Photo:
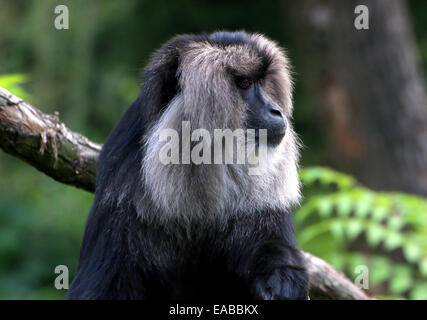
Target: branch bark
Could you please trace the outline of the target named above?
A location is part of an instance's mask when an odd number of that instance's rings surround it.
[[[0,87],[0,148],[10,154],[22,159],[39,170],[58,181],[70,185],[92,192],[95,190],[96,167],[101,145],[90,141],[85,137],[68,129],[64,124],[60,122],[57,115],[47,115],[4,89]],[[308,253],[304,253],[307,263],[311,287],[309,296],[313,299],[351,299],[360,300],[369,298],[363,291],[355,286],[349,279],[322,260]]]
[[[311,286],[310,291],[310,298],[314,300],[367,300],[371,298],[366,295],[364,291],[355,286],[350,280],[323,260],[308,253],[304,253],[308,272],[309,273]]]
[[[64,124],[60,122],[57,115],[47,115],[0,87],[0,148],[6,152],[20,158],[57,181],[93,192],[95,188],[96,166],[99,153],[102,145],[91,142],[85,137],[68,129]]]

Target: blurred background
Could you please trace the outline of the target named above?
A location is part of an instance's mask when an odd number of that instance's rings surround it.
[[[221,29],[260,32],[275,40],[288,51],[292,61],[296,88],[294,122],[303,144],[300,175],[304,185],[304,202],[295,215],[298,242],[302,248],[328,261],[352,279],[357,278],[356,266],[367,265],[369,272],[369,293],[380,299],[427,299],[427,112],[426,81],[427,63],[427,2],[422,0],[318,1],[251,0],[243,1],[154,1],[46,0],[40,1],[0,0],[0,85],[26,100],[46,113],[59,112],[60,119],[70,128],[101,144],[139,91],[139,75],[151,52],[175,34],[210,32]],[[68,265],[71,279],[75,274],[84,225],[94,196],[90,193],[58,183],[21,161],[0,151],[0,299],[63,299],[66,292],[54,289],[55,265]],[[369,30],[356,30],[354,9],[359,3],[369,7]],[[56,5],[66,5],[69,10],[69,30],[57,30],[54,26]]]

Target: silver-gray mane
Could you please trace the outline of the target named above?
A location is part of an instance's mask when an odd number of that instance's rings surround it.
[[[161,219],[177,217],[185,221],[197,217],[205,219],[219,215],[250,214],[267,208],[278,209],[287,209],[298,202],[300,197],[297,169],[298,165],[298,141],[291,124],[292,106],[292,86],[289,61],[284,51],[274,42],[259,34],[252,34],[249,39],[256,45],[236,44],[223,46],[207,41],[194,42],[189,44],[180,50],[179,65],[177,72],[179,91],[167,106],[161,117],[151,128],[144,139],[145,156],[142,161],[141,177],[146,195],[157,208]],[[229,69],[244,74],[258,67],[262,62],[260,52],[271,57],[265,80],[265,90],[272,100],[280,106],[288,121],[286,135],[278,146],[268,150],[268,161],[262,166],[260,175],[248,175],[247,165],[229,164],[204,164],[196,165],[174,164],[164,165],[159,160],[159,152],[165,142],[159,141],[160,131],[168,128],[181,132],[182,121],[190,121],[192,129],[203,128],[212,133],[214,129],[232,129],[245,128],[245,118],[247,108],[230,76]]]

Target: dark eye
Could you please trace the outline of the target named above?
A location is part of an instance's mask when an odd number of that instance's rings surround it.
[[[253,83],[251,80],[247,79],[243,79],[239,81],[238,80],[238,84],[240,88],[245,89],[249,88]]]

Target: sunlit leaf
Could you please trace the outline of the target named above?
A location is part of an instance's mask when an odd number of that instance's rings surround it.
[[[420,271],[422,275],[422,276],[427,277],[427,257],[425,257],[420,263]]]
[[[372,224],[368,227],[366,235],[368,243],[372,246],[376,246],[377,245],[384,239],[385,235],[384,231],[382,227],[376,224]]]
[[[299,175],[300,173],[300,178],[305,185],[308,186],[312,185],[316,182],[318,182],[322,185],[327,186],[327,185],[336,184],[339,189],[344,189],[349,188],[356,185],[356,180],[352,176],[337,172],[332,170],[328,168],[320,167],[311,167],[309,168],[305,168],[300,170]]]
[[[317,237],[322,234],[328,233],[330,229],[330,225],[329,221],[322,221],[311,225],[303,230],[297,235],[298,239],[300,245],[303,245]]]
[[[28,75],[22,74],[7,74],[3,75],[0,75],[0,87],[2,87],[19,97],[27,101],[30,97],[28,93],[23,89],[22,89],[21,85],[27,82],[28,80]]]
[[[344,228],[342,224],[340,222],[336,221],[331,221],[330,229],[332,234],[336,239],[340,240],[344,238]]]
[[[395,268],[394,268],[392,277],[390,283],[390,290],[395,294],[400,294],[406,291],[411,287],[412,283],[412,279],[411,270],[409,266],[399,266]]]
[[[350,255],[348,260],[350,271],[354,274],[356,267],[360,266],[364,266],[367,265],[367,259],[361,254],[354,253]]]
[[[351,219],[347,225],[347,229],[346,227],[347,234],[350,240],[354,240],[363,230],[363,225],[359,220],[353,219],[352,220]]]
[[[422,256],[422,248],[413,242],[409,242],[408,244],[404,245],[403,249],[405,256],[409,262],[415,262],[419,260]]]
[[[299,173],[300,177],[300,178],[305,185],[312,185],[319,177],[320,176],[319,169],[318,169],[314,167],[313,168],[305,169],[301,169]]]
[[[313,203],[313,201],[309,201],[299,208],[298,209],[295,213],[295,218],[294,218],[296,223],[302,223],[309,215],[315,211],[315,207]]]
[[[336,254],[334,254],[328,259],[327,260],[328,262],[337,269],[339,270],[343,270],[345,266],[345,262],[344,258],[340,255]]]
[[[383,257],[376,257],[373,261],[370,270],[370,280],[372,281],[372,285],[376,285],[390,278],[392,270],[390,261],[387,258]]]
[[[363,193],[356,204],[355,213],[358,217],[363,217],[367,216],[372,209],[373,205],[373,198],[372,194],[364,192]]]
[[[374,220],[379,222],[385,219],[390,213],[392,206],[392,202],[389,195],[380,193],[375,195],[374,207],[372,211],[372,217]]]
[[[387,250],[392,250],[397,248],[400,247],[403,241],[403,238],[401,234],[397,232],[393,231],[387,231],[386,234],[384,241],[384,245]]]
[[[339,188],[340,189],[344,189],[349,188],[355,185],[356,183],[355,179],[352,177],[348,175],[340,175],[337,180],[337,184]]]
[[[353,203],[351,198],[348,195],[344,194],[339,194],[337,197],[337,212],[339,216],[346,216],[350,215],[351,212],[353,207]]]
[[[394,229],[399,230],[403,226],[405,222],[403,217],[399,215],[394,215],[396,216],[393,216],[388,219],[388,223],[389,227]]]
[[[320,216],[324,218],[329,216],[332,214],[333,204],[333,203],[329,198],[323,197],[319,199],[317,203],[317,208]]]
[[[415,287],[411,290],[410,297],[413,300],[427,300],[427,282],[423,282],[414,286]]]

